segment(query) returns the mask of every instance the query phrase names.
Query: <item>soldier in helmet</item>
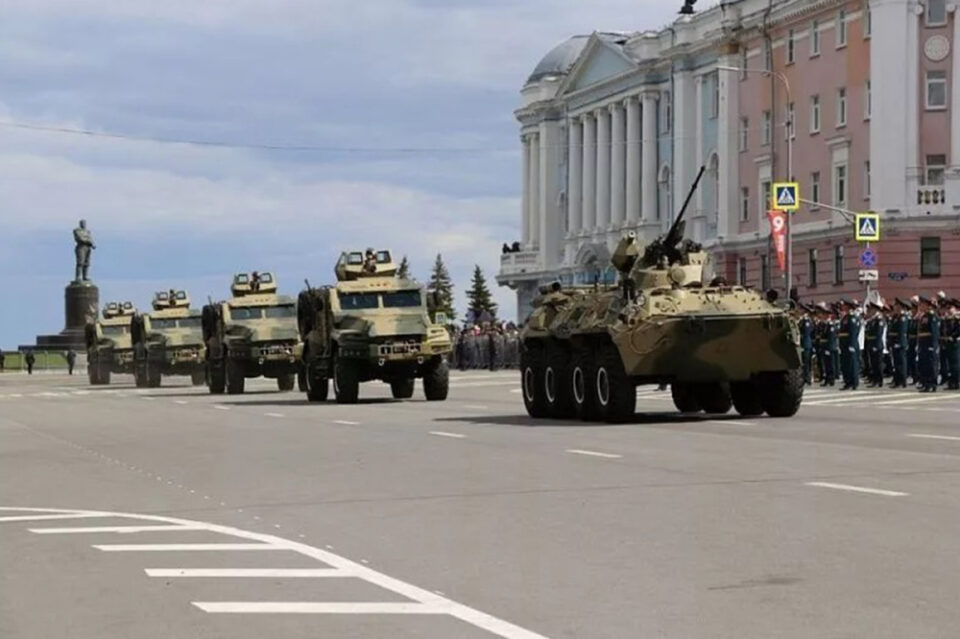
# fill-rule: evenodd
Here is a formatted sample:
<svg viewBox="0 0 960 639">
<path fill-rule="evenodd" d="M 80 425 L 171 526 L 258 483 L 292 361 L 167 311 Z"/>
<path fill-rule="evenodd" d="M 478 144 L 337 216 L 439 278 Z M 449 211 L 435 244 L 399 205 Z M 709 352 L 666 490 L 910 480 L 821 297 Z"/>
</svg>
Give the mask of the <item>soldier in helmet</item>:
<svg viewBox="0 0 960 639">
<path fill-rule="evenodd" d="M 251 291 L 259 291 L 261 282 L 261 277 L 258 271 L 253 271 L 251 275 L 251 281 L 250 285 Z M 171 305 L 173 301 L 171 298 Z M 173 291 L 170 292 L 173 293 Z"/>
<path fill-rule="evenodd" d="M 377 264 L 375 252 L 373 248 L 367 248 L 366 250 L 362 269 L 364 273 L 371 274 L 376 273 L 377 269 Z"/>
<path fill-rule="evenodd" d="M 860 343 L 860 334 L 862 326 L 862 322 L 857 310 L 857 301 L 843 300 L 842 305 L 845 311 L 840 323 L 840 330 L 838 334 L 840 340 L 841 356 L 841 366 L 845 383 L 841 390 L 855 390 L 859 389 L 861 356 Z"/>
<path fill-rule="evenodd" d="M 36 359 L 34 354 L 32 350 L 28 350 L 25 355 L 24 359 L 27 369 L 28 375 L 32 375 Z"/>
</svg>

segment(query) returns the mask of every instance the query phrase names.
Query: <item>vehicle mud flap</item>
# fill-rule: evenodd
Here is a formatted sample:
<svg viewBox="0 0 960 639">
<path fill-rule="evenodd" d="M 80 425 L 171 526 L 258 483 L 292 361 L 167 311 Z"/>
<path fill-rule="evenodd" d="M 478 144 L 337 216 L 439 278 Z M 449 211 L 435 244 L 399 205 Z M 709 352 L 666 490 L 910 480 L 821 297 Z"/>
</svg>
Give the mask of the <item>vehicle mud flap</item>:
<svg viewBox="0 0 960 639">
<path fill-rule="evenodd" d="M 336 401 L 340 404 L 353 404 L 358 401 L 359 389 L 359 372 L 357 363 L 349 359 L 335 357 L 334 362 L 334 390 Z"/>
<path fill-rule="evenodd" d="M 226 392 L 231 395 L 236 394 L 243 394 L 245 386 L 245 378 L 243 369 L 241 364 L 228 358 L 226 362 L 225 370 L 226 384 Z"/>
<path fill-rule="evenodd" d="M 413 396 L 415 382 L 414 378 L 401 378 L 390 381 L 391 393 L 393 398 L 398 399 L 408 399 Z"/>
</svg>

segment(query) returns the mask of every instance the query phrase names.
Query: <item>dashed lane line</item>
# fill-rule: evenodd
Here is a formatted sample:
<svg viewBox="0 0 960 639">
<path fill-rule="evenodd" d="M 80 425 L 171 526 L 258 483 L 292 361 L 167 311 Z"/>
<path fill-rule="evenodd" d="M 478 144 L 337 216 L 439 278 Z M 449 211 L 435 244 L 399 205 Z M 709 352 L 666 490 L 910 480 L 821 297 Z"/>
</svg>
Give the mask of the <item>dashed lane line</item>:
<svg viewBox="0 0 960 639">
<path fill-rule="evenodd" d="M 566 452 L 568 453 L 589 456 L 604 458 L 622 458 L 622 455 L 616 454 L 606 453 L 595 451 L 580 449 L 567 449 Z"/>
<path fill-rule="evenodd" d="M 430 431 L 429 434 L 432 435 L 451 438 L 455 438 L 459 439 L 466 438 L 466 435 L 458 433 L 454 433 L 442 431 Z"/>
<path fill-rule="evenodd" d="M 228 406 L 217 404 L 213 406 L 214 409 L 226 411 L 232 409 Z"/>
<path fill-rule="evenodd" d="M 845 491 L 884 496 L 895 497 L 908 496 L 910 493 L 895 491 L 849 485 L 824 482 L 807 482 L 805 485 L 813 487 L 817 487 Z"/>
<path fill-rule="evenodd" d="M 283 418 L 285 415 L 282 413 L 273 412 L 264 413 L 266 417 L 279 418 Z"/>
<path fill-rule="evenodd" d="M 755 426 L 759 425 L 755 422 L 753 422 L 734 420 L 727 420 L 705 420 L 707 423 L 723 425 L 746 426 Z"/>
<path fill-rule="evenodd" d="M 352 421 L 346 420 L 333 420 L 332 423 L 342 425 L 359 425 L 359 422 Z"/>
<path fill-rule="evenodd" d="M 960 436 L 951 436 L 930 434 L 912 433 L 905 435 L 908 437 L 924 439 L 940 440 L 951 441 L 960 441 Z"/>
</svg>

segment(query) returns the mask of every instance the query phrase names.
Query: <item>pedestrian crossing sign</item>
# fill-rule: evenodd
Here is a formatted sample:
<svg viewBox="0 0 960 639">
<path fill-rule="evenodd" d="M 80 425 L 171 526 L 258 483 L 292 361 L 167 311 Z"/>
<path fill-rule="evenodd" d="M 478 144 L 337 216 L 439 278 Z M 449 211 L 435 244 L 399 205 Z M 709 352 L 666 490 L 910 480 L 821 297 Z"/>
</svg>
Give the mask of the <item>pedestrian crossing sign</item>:
<svg viewBox="0 0 960 639">
<path fill-rule="evenodd" d="M 782 211 L 794 211 L 798 210 L 800 206 L 799 189 L 799 184 L 795 182 L 779 182 L 773 184 L 773 196 L 772 209 Z"/>
<path fill-rule="evenodd" d="M 878 214 L 870 213 L 856 214 L 856 240 L 863 242 L 876 242 L 880 241 L 880 220 Z"/>
</svg>

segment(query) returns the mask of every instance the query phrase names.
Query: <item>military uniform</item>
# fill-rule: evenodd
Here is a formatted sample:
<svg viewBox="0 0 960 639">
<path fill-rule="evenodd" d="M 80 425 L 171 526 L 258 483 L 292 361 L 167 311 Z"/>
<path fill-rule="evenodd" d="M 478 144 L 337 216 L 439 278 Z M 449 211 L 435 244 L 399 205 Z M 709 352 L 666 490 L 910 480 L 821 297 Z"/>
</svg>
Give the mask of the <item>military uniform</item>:
<svg viewBox="0 0 960 639">
<path fill-rule="evenodd" d="M 921 386 L 921 392 L 937 392 L 937 378 L 939 358 L 940 319 L 934 310 L 929 309 L 921 313 L 918 319 L 918 338 L 917 342 L 918 360 L 918 370 Z"/>
<path fill-rule="evenodd" d="M 826 386 L 835 386 L 840 364 L 839 320 L 829 315 L 825 321 L 824 332 L 825 354 Z"/>
<path fill-rule="evenodd" d="M 887 345 L 892 356 L 893 370 L 893 388 L 906 387 L 908 374 L 907 355 L 909 344 L 908 334 L 910 319 L 910 315 L 904 308 L 903 303 L 898 300 L 901 309 L 894 314 L 888 322 Z"/>
<path fill-rule="evenodd" d="M 919 314 L 913 312 L 909 318 L 908 327 L 908 344 L 907 361 L 908 373 L 914 385 L 920 385 L 920 376 L 918 370 L 918 343 L 919 321 Z"/>
<path fill-rule="evenodd" d="M 839 336 L 841 355 L 841 365 L 844 381 L 843 390 L 855 390 L 859 389 L 861 355 L 860 344 L 859 340 L 862 323 L 860 318 L 849 303 L 849 312 L 844 315 L 841 321 Z"/>
<path fill-rule="evenodd" d="M 953 315 L 952 309 L 945 302 L 940 321 L 940 333 L 939 337 L 940 355 L 940 383 L 952 388 L 955 374 L 953 358 L 953 354 L 956 344 L 954 334 L 956 321 Z"/>
<path fill-rule="evenodd" d="M 799 321 L 798 325 L 800 333 L 800 343 L 802 351 L 803 361 L 803 373 L 804 383 L 808 385 L 812 383 L 812 366 L 814 343 L 814 325 L 809 313 L 805 313 Z"/>
<path fill-rule="evenodd" d="M 878 312 L 867 321 L 865 345 L 867 353 L 868 365 L 868 378 L 872 387 L 882 387 L 884 378 L 883 371 L 883 359 L 885 347 L 884 339 L 887 326 L 887 321 L 882 313 Z"/>
</svg>

